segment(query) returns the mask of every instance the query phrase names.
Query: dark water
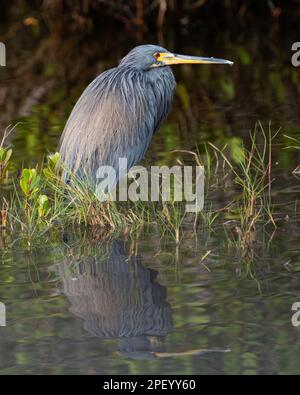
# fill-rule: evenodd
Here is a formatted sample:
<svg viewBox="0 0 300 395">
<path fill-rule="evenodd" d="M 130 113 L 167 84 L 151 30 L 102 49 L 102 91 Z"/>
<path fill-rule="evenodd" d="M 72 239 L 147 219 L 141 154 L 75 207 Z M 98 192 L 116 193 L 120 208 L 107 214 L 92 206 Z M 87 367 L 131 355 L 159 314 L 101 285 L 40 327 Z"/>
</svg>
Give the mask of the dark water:
<svg viewBox="0 0 300 395">
<path fill-rule="evenodd" d="M 185 240 L 177 250 L 172 242 L 162 241 L 153 234 L 143 234 L 137 244 L 120 239 L 108 242 L 92 241 L 90 237 L 64 234 L 64 243 L 58 241 L 29 253 L 18 250 L 4 255 L 0 269 L 1 287 L 1 299 L 7 306 L 7 327 L 2 327 L 0 345 L 1 352 L 0 365 L 1 373 L 54 373 L 89 374 L 120 373 L 124 374 L 199 373 L 212 374 L 216 373 L 263 374 L 270 373 L 299 374 L 300 330 L 291 324 L 291 305 L 300 298 L 299 227 L 286 225 L 274 237 L 272 244 L 268 244 L 270 235 L 260 234 L 257 238 L 259 255 L 248 266 L 230 247 L 222 229 L 213 234 L 203 233 L 196 239 Z M 203 266 L 200 259 L 207 251 L 211 251 Z"/>
<path fill-rule="evenodd" d="M 186 232 L 179 247 L 172 239 L 158 235 L 156 230 L 143 231 L 134 241 L 121 236 L 108 240 L 84 230 L 59 232 L 40 241 L 40 245 L 28 250 L 25 241 L 17 238 L 9 249 L 1 243 L 0 286 L 0 301 L 6 304 L 6 327 L 0 327 L 0 373 L 143 374 L 151 373 L 206 374 L 300 373 L 300 329 L 291 325 L 292 304 L 300 300 L 300 275 L 299 180 L 290 173 L 300 162 L 299 150 L 286 149 L 290 144 L 284 135 L 300 138 L 300 70 L 291 65 L 291 43 L 295 41 L 292 33 L 275 40 L 266 41 L 263 35 L 253 32 L 236 35 L 177 37 L 176 33 L 166 39 L 165 47 L 181 52 L 225 57 L 235 61 L 234 68 L 184 67 L 175 70 L 179 84 L 173 109 L 167 121 L 156 135 L 147 155 L 147 162 L 173 164 L 175 159 L 170 152 L 174 149 L 194 149 L 197 143 L 211 141 L 222 146 L 225 142 L 234 147 L 238 139 L 247 141 L 248 132 L 259 119 L 267 130 L 271 120 L 273 131 L 283 127 L 274 146 L 274 162 L 277 174 L 274 186 L 274 196 L 278 204 L 276 211 L 281 220 L 277 231 L 257 227 L 251 261 L 240 255 L 221 223 L 212 230 L 201 228 L 196 237 Z M 58 48 L 32 33 L 23 38 L 18 30 L 18 40 L 10 33 L 9 41 L 14 42 L 7 68 L 1 71 L 1 125 L 2 129 L 10 123 L 20 122 L 11 138 L 16 170 L 20 164 L 31 165 L 56 148 L 61 131 L 74 102 L 84 87 L 96 74 L 113 65 L 136 43 L 119 35 L 114 44 L 99 37 L 88 38 L 83 42 L 74 38 Z M 221 201 L 225 207 L 230 191 L 221 190 L 213 199 Z"/>
</svg>

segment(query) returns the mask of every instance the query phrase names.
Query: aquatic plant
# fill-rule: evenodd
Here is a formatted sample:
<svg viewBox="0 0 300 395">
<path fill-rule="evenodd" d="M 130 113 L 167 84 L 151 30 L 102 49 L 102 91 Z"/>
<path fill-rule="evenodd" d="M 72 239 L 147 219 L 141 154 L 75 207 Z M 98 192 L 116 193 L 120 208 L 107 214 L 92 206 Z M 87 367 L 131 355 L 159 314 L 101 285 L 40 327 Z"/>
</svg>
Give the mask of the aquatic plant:
<svg viewBox="0 0 300 395">
<path fill-rule="evenodd" d="M 239 193 L 231 204 L 227 208 L 226 219 L 236 221 L 233 231 L 236 242 L 241 251 L 243 256 L 251 255 L 253 251 L 252 247 L 255 240 L 255 227 L 259 223 L 264 226 L 271 224 L 276 228 L 276 221 L 273 215 L 273 210 L 271 190 L 272 184 L 272 151 L 273 141 L 279 133 L 279 130 L 272 134 L 271 127 L 269 123 L 269 129 L 267 134 L 259 121 L 255 127 L 254 131 L 250 133 L 250 149 L 242 146 L 238 163 L 235 165 L 230 161 L 225 153 L 227 147 L 226 146 L 221 149 L 210 143 L 209 144 L 222 158 L 229 172 L 226 173 L 226 177 L 233 174 L 233 183 L 239 187 Z M 262 143 L 257 142 L 260 136 Z"/>
<path fill-rule="evenodd" d="M 14 187 L 8 198 L 2 198 L 1 227 L 5 234 L 15 232 L 28 241 L 28 245 L 39 236 L 54 228 L 85 227 L 97 229 L 98 235 L 105 237 L 113 233 L 135 233 L 148 226 L 157 227 L 160 235 L 173 237 L 178 245 L 187 231 L 196 234 L 204 227 L 213 231 L 214 227 L 223 224 L 230 227 L 230 235 L 237 249 L 243 257 L 251 259 L 255 242 L 256 228 L 270 225 L 275 228 L 277 220 L 274 216 L 272 197 L 272 150 L 274 139 L 280 131 L 272 133 L 270 124 L 268 132 L 264 130 L 263 126 L 258 122 L 250 136 L 249 146 L 239 141 L 233 141 L 220 147 L 211 143 L 206 144 L 200 153 L 200 148 L 196 152 L 184 151 L 175 151 L 183 155 L 189 155 L 197 165 L 204 165 L 206 177 L 205 183 L 206 203 L 204 210 L 199 213 L 186 213 L 185 202 L 169 201 L 148 202 L 140 201 L 117 202 L 112 200 L 101 202 L 87 181 L 71 175 L 68 183 L 63 182 L 62 175 L 65 166 L 58 153 L 49 156 L 45 162 L 33 168 L 25 168 L 20 171 L 21 177 L 15 177 Z M 220 194 L 224 193 L 224 185 L 231 190 L 232 198 L 223 206 L 215 207 L 214 200 L 209 197 L 213 190 Z M 2 157 L 11 159 L 12 154 L 4 148 L 6 154 Z M 178 163 L 183 166 L 184 160 L 180 159 Z"/>
</svg>

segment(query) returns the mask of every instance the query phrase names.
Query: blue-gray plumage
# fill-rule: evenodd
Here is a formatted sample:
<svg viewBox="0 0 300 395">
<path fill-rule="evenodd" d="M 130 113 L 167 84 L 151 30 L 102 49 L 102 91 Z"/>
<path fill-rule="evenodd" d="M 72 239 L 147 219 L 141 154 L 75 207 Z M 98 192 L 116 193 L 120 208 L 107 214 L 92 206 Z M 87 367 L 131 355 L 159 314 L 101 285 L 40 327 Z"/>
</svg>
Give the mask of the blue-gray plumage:
<svg viewBox="0 0 300 395">
<path fill-rule="evenodd" d="M 153 135 L 167 115 L 170 109 L 176 85 L 175 78 L 169 65 L 183 63 L 209 63 L 232 64 L 232 62 L 220 59 L 186 56 L 174 54 L 161 47 L 153 45 L 143 45 L 134 48 L 122 59 L 118 67 L 106 71 L 99 75 L 85 90 L 76 104 L 66 124 L 61 140 L 60 152 L 68 170 L 78 175 L 85 174 L 91 181 L 96 189 L 97 185 L 97 172 L 100 166 L 112 166 L 117 172 L 118 179 L 127 169 L 118 169 L 119 158 L 127 158 L 128 164 L 128 170 L 142 159 L 148 147 Z M 69 178 L 66 171 L 65 178 Z"/>
</svg>

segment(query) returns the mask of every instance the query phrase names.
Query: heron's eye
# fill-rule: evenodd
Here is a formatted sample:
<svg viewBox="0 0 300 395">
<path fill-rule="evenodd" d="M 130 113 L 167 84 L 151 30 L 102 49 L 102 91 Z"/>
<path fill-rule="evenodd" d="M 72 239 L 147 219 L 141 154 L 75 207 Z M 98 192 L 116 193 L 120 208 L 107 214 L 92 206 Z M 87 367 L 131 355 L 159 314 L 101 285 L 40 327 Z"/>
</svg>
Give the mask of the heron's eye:
<svg viewBox="0 0 300 395">
<path fill-rule="evenodd" d="M 158 52 L 154 53 L 154 56 L 156 60 L 158 60 L 160 56 L 160 54 L 161 53 Z"/>
</svg>

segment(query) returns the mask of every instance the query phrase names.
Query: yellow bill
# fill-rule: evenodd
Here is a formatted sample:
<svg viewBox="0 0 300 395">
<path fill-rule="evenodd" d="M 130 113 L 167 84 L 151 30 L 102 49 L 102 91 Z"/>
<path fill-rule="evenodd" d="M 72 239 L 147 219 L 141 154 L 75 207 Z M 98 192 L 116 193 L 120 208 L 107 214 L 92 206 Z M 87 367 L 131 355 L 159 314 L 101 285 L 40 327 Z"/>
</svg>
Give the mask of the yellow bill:
<svg viewBox="0 0 300 395">
<path fill-rule="evenodd" d="M 232 66 L 233 62 L 228 60 L 215 58 L 211 57 L 200 57 L 184 55 L 170 53 L 166 52 L 167 53 L 161 53 L 157 54 L 157 61 L 161 62 L 167 65 L 182 64 L 224 64 Z"/>
</svg>

